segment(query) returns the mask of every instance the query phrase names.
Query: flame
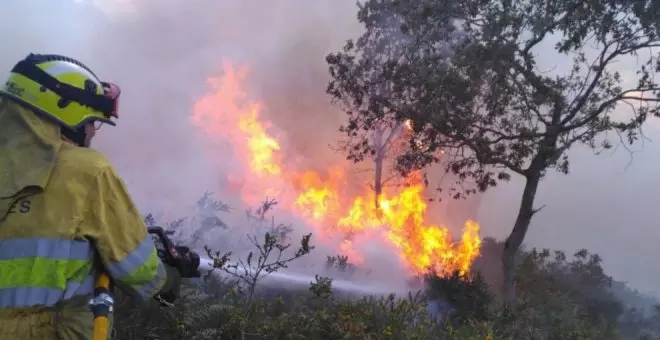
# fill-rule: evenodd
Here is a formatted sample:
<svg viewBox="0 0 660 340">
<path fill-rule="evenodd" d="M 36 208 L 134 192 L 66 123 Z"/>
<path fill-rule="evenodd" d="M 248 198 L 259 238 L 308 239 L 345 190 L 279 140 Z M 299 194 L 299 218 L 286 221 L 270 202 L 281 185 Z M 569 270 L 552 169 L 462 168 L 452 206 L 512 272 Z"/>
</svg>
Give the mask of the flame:
<svg viewBox="0 0 660 340">
<path fill-rule="evenodd" d="M 334 184 L 338 184 L 343 177 L 343 172 L 338 168 L 333 168 L 327 180 L 323 180 L 318 172 L 307 171 L 302 174 L 298 180 L 298 187 L 304 190 L 296 198 L 293 205 L 305 216 L 310 217 L 316 221 L 323 221 L 328 215 L 341 209 L 340 197 L 337 191 L 333 190 Z"/>
<path fill-rule="evenodd" d="M 280 150 L 280 146 L 278 142 L 267 134 L 264 128 L 257 118 L 258 112 L 258 106 L 254 105 L 248 114 L 239 120 L 239 124 L 240 130 L 246 133 L 248 142 L 248 148 L 252 158 L 250 162 L 252 170 L 259 175 L 278 175 L 282 172 L 280 166 L 274 162 L 274 153 Z"/>
<path fill-rule="evenodd" d="M 212 150 L 230 145 L 242 166 L 227 176 L 233 187 L 240 188 L 243 200 L 252 205 L 265 195 L 274 196 L 291 212 L 300 217 L 321 232 L 321 238 L 336 235 L 344 236 L 337 249 L 340 254 L 347 256 L 350 263 L 361 263 L 365 260 L 355 246 L 354 239 L 371 231 L 382 231 L 387 241 L 396 249 L 403 263 L 413 274 L 421 274 L 432 270 L 441 275 L 457 271 L 462 275 L 467 274 L 480 249 L 479 225 L 473 221 L 465 222 L 462 237 L 455 242 L 446 226 L 429 222 L 427 215 L 428 206 L 424 197 L 424 186 L 421 174 L 413 173 L 408 176 L 403 187 L 386 189 L 378 196 L 366 186 L 360 194 L 355 194 L 355 184 L 347 180 L 345 170 L 347 164 L 338 164 L 322 172 L 297 168 L 295 162 L 283 162 L 286 149 L 271 131 L 272 125 L 262 117 L 265 108 L 256 101 L 248 99 L 241 86 L 247 74 L 247 68 L 238 69 L 225 62 L 223 66 L 223 76 L 209 80 L 212 91 L 197 101 L 191 119 L 192 123 L 201 130 L 213 146 Z M 405 121 L 400 138 L 412 138 L 412 121 Z"/>
</svg>

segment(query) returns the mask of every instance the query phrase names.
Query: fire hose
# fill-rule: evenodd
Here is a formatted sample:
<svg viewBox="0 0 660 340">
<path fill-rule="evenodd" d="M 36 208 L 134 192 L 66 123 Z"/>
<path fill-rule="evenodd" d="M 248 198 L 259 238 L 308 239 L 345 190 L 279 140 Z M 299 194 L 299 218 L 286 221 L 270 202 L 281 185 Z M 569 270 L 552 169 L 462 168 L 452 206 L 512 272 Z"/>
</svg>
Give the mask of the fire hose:
<svg viewBox="0 0 660 340">
<path fill-rule="evenodd" d="M 187 247 L 175 245 L 169 237 L 172 233 L 165 230 L 161 227 L 154 226 L 147 228 L 152 237 L 159 257 L 165 264 L 178 268 L 182 278 L 191 278 L 202 276 L 199 270 L 200 262 L 200 258 L 198 254 Z M 93 331 L 93 340 L 107 340 L 109 335 L 109 315 L 113 312 L 114 302 L 110 289 L 111 281 L 107 273 L 103 272 L 98 276 L 95 287 L 93 298 L 88 302 L 94 316 Z M 162 294 L 158 294 L 153 297 L 164 306 L 172 306 L 172 303 L 176 297 Z"/>
</svg>

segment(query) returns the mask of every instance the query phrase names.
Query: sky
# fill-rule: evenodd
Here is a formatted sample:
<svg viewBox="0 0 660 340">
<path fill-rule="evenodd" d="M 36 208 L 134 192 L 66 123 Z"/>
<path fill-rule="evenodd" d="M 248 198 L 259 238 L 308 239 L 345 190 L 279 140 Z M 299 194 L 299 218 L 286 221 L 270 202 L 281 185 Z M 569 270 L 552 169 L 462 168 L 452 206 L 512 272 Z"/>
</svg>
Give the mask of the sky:
<svg viewBox="0 0 660 340">
<path fill-rule="evenodd" d="M 0 39 L 4 46 L 0 61 L 0 70 L 8 71 L 15 62 L 30 52 L 63 54 L 82 60 L 102 78 L 119 83 L 123 89 L 120 122 L 115 129 L 102 129 L 94 146 L 109 156 L 124 177 L 140 208 L 146 211 L 169 208 L 192 202 L 207 188 L 217 186 L 217 169 L 211 166 L 208 154 L 202 151 L 203 137 L 189 122 L 189 115 L 196 99 L 209 89 L 206 79 L 219 72 L 222 58 L 250 66 L 251 77 L 248 90 L 268 103 L 275 123 L 287 132 L 288 142 L 303 155 L 338 157 L 325 149 L 329 141 L 342 121 L 342 114 L 330 106 L 324 92 L 328 79 L 325 54 L 339 50 L 347 39 L 358 37 L 361 28 L 356 19 L 355 0 L 282 0 L 275 2 L 251 0 L 78 0 L 20 0 L 3 7 L 4 18 L 0 23 Z M 656 259 L 660 257 L 657 205 L 660 167 L 660 129 L 655 121 L 646 127 L 646 141 L 633 156 L 622 148 L 613 153 L 595 155 L 589 150 L 577 148 L 571 152 L 571 171 L 569 175 L 549 174 L 542 182 L 536 202 L 546 207 L 535 216 L 525 242 L 527 246 L 547 247 L 572 252 L 583 247 L 602 255 L 608 273 L 643 291 L 660 295 L 660 264 Z M 500 185 L 484 196 L 478 216 L 484 235 L 502 238 L 508 234 L 516 217 L 523 182 L 514 177 L 510 183 Z M 541 64 L 558 72 L 569 64 L 540 51 Z M 629 71 L 631 64 L 623 64 L 622 71 Z"/>
</svg>

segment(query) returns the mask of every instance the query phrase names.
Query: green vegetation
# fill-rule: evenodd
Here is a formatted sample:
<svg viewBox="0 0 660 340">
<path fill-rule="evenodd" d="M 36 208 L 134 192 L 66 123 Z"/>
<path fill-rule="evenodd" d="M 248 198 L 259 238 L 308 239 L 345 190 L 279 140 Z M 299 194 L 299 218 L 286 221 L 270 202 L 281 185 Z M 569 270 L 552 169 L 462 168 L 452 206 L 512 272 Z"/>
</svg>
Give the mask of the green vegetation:
<svg viewBox="0 0 660 340">
<path fill-rule="evenodd" d="M 234 273 L 225 276 L 206 275 L 204 280 L 188 282 L 179 301 L 172 307 L 162 307 L 155 301 L 136 303 L 126 296 L 119 294 L 115 320 L 115 339 L 123 340 L 142 339 L 334 339 L 579 339 L 654 339 L 660 336 L 660 309 L 653 305 L 654 300 L 637 294 L 604 273 L 601 258 L 582 249 L 569 258 L 563 253 L 535 249 L 519 251 L 517 276 L 518 294 L 514 304 L 504 304 L 495 287 L 502 282 L 498 266 L 504 244 L 488 238 L 484 240 L 481 257 L 476 261 L 470 278 L 429 276 L 425 278 L 426 288 L 405 296 L 360 297 L 333 290 L 331 279 L 319 276 L 306 288 L 268 286 L 260 283 L 263 277 L 315 251 L 308 235 L 303 236 L 298 249 L 289 249 L 291 228 L 278 233 L 271 218 L 266 216 L 267 208 L 247 217 L 267 228 L 262 236 L 252 235 L 254 253 L 241 260 L 231 258 L 231 254 L 208 252 L 216 260 L 216 270 Z M 347 265 L 342 257 L 328 257 L 326 265 L 349 275 L 364 268 Z M 430 299 L 452 306 L 444 318 L 430 315 L 428 307 Z M 248 263 L 258 270 L 247 274 L 240 269 Z M 636 298 L 636 306 L 625 305 L 621 298 L 631 301 Z M 168 225 L 175 230 L 181 226 L 181 220 Z M 228 265 L 228 260 L 237 263 L 238 272 Z M 155 223 L 150 214 L 147 222 Z"/>
</svg>

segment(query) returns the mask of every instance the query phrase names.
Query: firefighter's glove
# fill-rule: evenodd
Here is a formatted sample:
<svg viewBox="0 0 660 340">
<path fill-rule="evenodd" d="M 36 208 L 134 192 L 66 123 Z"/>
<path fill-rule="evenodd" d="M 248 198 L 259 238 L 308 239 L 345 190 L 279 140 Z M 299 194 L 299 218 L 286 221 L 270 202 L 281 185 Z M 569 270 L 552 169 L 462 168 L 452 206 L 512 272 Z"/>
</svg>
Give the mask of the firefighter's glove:
<svg viewBox="0 0 660 340">
<path fill-rule="evenodd" d="M 160 301 L 161 299 L 168 303 L 172 303 L 178 298 L 180 293 L 181 279 L 181 275 L 179 269 L 164 263 L 165 268 L 167 277 L 165 285 L 161 289 L 161 291 L 154 297 Z"/>
</svg>

